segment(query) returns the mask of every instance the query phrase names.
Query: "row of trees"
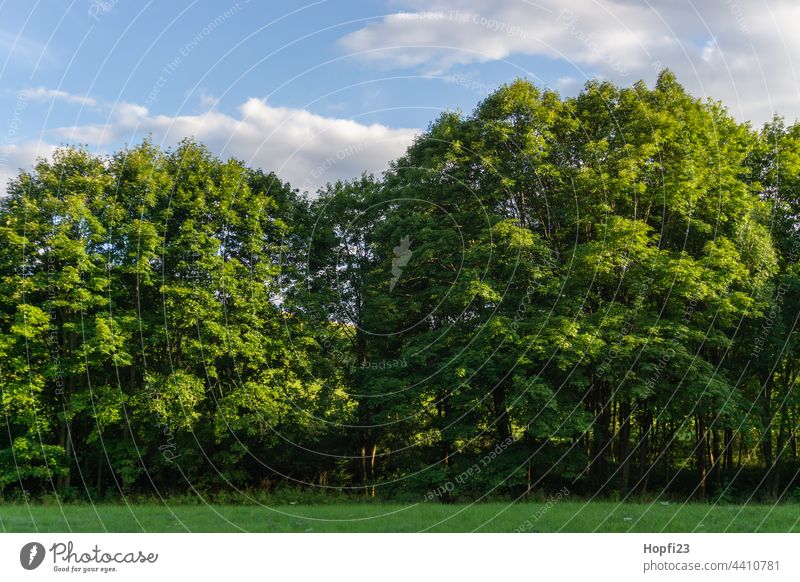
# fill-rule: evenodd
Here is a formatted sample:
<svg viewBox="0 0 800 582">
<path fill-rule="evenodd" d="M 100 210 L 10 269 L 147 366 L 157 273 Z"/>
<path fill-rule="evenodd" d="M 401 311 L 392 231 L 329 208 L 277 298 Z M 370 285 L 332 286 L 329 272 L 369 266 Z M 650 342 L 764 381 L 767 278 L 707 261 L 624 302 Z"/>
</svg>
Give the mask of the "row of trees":
<svg viewBox="0 0 800 582">
<path fill-rule="evenodd" d="M 283 484 L 431 498 L 522 496 L 544 488 L 565 486 L 585 494 L 760 495 L 783 497 L 797 486 L 800 403 L 797 333 L 800 299 L 798 212 L 800 208 L 800 128 L 777 119 L 760 130 L 736 122 L 718 102 L 699 102 L 664 71 L 653 89 L 591 81 L 576 98 L 565 98 L 521 80 L 500 88 L 467 116 L 445 112 L 380 179 L 367 176 L 304 197 L 273 175 L 217 158 L 191 140 L 167 152 L 148 142 L 106 158 L 68 147 L 13 180 L 0 204 L 0 403 L 6 427 L 0 434 L 0 492 L 83 492 L 95 497 L 133 491 L 166 493 L 199 490 L 270 488 Z"/>
</svg>

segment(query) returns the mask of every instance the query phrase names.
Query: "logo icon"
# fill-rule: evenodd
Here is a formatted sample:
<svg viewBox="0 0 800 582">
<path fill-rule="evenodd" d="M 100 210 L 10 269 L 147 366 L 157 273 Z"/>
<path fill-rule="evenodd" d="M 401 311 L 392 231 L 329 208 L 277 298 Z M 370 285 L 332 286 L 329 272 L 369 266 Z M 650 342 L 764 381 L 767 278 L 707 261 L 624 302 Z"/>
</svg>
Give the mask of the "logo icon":
<svg viewBox="0 0 800 582">
<path fill-rule="evenodd" d="M 45 549 L 43 545 L 37 542 L 30 542 L 23 546 L 20 552 L 20 562 L 23 568 L 27 570 L 33 570 L 40 566 L 45 557 Z"/>
<path fill-rule="evenodd" d="M 393 252 L 394 256 L 392 260 L 392 268 L 391 266 L 392 277 L 390 283 L 390 291 L 392 291 L 397 283 L 403 271 L 410 260 L 413 253 L 410 249 L 411 242 L 409 236 L 405 236 L 401 238 L 399 245 L 393 248 Z"/>
</svg>

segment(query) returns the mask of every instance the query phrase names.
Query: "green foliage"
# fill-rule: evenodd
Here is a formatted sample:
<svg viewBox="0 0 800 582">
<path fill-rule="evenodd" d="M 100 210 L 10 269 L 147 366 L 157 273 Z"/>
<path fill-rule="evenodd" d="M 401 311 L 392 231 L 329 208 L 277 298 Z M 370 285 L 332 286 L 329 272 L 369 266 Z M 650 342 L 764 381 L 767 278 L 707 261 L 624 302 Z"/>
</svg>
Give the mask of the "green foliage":
<svg viewBox="0 0 800 582">
<path fill-rule="evenodd" d="M 0 493 L 88 491 L 94 497 L 136 492 L 182 493 L 188 490 L 343 488 L 368 495 L 425 496 L 451 501 L 490 494 L 514 497 L 561 485 L 621 498 L 660 486 L 729 501 L 733 490 L 780 498 L 797 476 L 798 376 L 796 326 L 800 293 L 798 218 L 800 214 L 800 130 L 777 119 L 758 132 L 734 120 L 720 104 L 695 100 L 665 70 L 653 88 L 592 81 L 572 99 L 519 80 L 498 89 L 469 114 L 443 113 L 382 176 L 331 184 L 313 196 L 302 196 L 270 173 L 218 158 L 190 139 L 165 152 L 148 141 L 105 158 L 68 147 L 15 178 L 0 203 L 0 406 L 8 428 L 0 437 Z M 741 468 L 761 470 L 764 478 L 752 485 L 733 481 Z"/>
</svg>

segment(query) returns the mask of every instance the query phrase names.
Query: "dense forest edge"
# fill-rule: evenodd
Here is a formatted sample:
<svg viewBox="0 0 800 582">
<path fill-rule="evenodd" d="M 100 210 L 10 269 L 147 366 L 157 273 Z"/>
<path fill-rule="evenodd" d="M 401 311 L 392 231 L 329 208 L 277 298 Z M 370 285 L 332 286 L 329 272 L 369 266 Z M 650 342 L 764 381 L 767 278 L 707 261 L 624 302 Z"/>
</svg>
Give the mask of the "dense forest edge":
<svg viewBox="0 0 800 582">
<path fill-rule="evenodd" d="M 800 315 L 800 127 L 777 118 L 760 128 L 736 121 L 720 102 L 694 98 L 665 70 L 653 87 L 593 81 L 569 99 L 520 79 L 499 88 L 468 114 L 443 112 L 383 174 L 328 185 L 315 193 L 300 192 L 273 173 L 219 158 L 190 138 L 166 150 L 149 141 L 104 156 L 67 146 L 10 181 L 0 208 L 0 499 L 102 500 L 136 497 L 224 496 L 228 501 L 292 491 L 298 495 L 445 502 L 554 495 L 617 500 L 650 498 L 732 502 L 800 500 L 798 319 Z"/>
</svg>

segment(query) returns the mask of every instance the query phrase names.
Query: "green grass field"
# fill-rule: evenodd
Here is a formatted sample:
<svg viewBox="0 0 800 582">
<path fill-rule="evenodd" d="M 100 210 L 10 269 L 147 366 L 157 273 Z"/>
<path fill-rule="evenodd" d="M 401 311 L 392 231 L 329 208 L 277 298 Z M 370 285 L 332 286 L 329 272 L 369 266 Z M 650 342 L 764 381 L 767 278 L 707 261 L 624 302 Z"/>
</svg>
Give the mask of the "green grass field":
<svg viewBox="0 0 800 582">
<path fill-rule="evenodd" d="M 38 505 L 12 504 L 0 505 L 0 531 L 9 532 L 330 532 L 512 532 L 517 531 L 534 532 L 800 532 L 800 504 L 766 505 L 726 505 L 643 503 L 583 502 L 570 500 L 554 503 L 549 508 L 543 503 L 527 502 L 510 505 L 498 502 L 468 505 L 353 503 L 322 505 L 238 506 L 228 505 L 162 505 L 152 504 L 130 505 Z"/>
</svg>

